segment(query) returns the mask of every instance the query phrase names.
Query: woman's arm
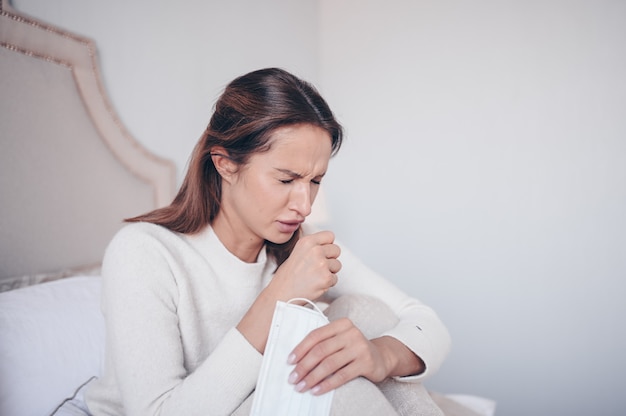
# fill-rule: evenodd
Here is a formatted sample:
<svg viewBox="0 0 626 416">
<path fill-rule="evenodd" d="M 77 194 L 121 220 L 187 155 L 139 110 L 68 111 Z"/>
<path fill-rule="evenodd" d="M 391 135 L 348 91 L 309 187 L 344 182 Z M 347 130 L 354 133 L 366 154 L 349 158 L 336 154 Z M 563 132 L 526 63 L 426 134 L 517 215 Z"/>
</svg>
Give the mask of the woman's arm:
<svg viewBox="0 0 626 416">
<path fill-rule="evenodd" d="M 368 267 L 346 248 L 342 246 L 342 254 L 340 258 L 343 265 L 337 285 L 328 292 L 331 299 L 347 294 L 361 294 L 377 298 L 384 302 L 393 312 L 400 319 L 396 326 L 384 332 L 381 337 L 387 336 L 396 339 L 423 361 L 424 366 L 423 373 L 403 374 L 403 380 L 414 381 L 430 375 L 437 371 L 449 353 L 451 342 L 449 332 L 434 310 L 417 299 L 410 296 L 401 290 L 390 281 L 381 276 Z"/>
<path fill-rule="evenodd" d="M 303 391 L 313 388 L 315 393 L 321 394 L 336 387 L 358 376 L 363 376 L 375 382 L 381 381 L 388 377 L 403 377 L 402 380 L 411 381 L 418 380 L 435 371 L 442 363 L 449 350 L 450 338 L 447 330 L 432 309 L 405 294 L 392 284 L 368 268 L 343 247 L 341 258 L 343 265 L 338 284 L 328 293 L 326 300 L 330 301 L 344 294 L 361 294 L 375 297 L 387 304 L 399 319 L 398 324 L 384 333 L 381 337 L 368 341 L 349 320 L 339 320 L 313 332 L 294 350 L 293 362 L 297 364 L 291 381 L 297 385 L 297 389 Z"/>
<path fill-rule="evenodd" d="M 133 225 L 120 233 L 108 247 L 103 266 L 103 305 L 107 328 L 107 358 L 114 373 L 104 375 L 112 379 L 122 398 L 125 415 L 230 415 L 254 388 L 262 357 L 235 328 L 231 328 L 202 362 L 186 362 L 186 357 L 199 357 L 207 354 L 184 352 L 180 325 L 180 295 L 169 248 L 164 246 L 162 236 L 155 237 L 148 232 L 140 232 L 143 227 Z"/>
</svg>

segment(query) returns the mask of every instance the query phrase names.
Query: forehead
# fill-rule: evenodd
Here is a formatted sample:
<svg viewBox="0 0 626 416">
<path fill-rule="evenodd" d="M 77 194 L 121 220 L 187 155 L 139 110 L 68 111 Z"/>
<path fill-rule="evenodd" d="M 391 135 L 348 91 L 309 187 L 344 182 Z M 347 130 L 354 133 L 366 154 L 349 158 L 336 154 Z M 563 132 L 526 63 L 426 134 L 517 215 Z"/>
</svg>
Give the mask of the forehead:
<svg viewBox="0 0 626 416">
<path fill-rule="evenodd" d="M 272 147 L 281 146 L 298 145 L 314 147 L 319 145 L 331 147 L 332 142 L 330 134 L 322 128 L 318 126 L 310 124 L 298 124 L 294 125 L 283 126 L 276 129 L 270 134 L 269 142 Z"/>
<path fill-rule="evenodd" d="M 297 125 L 287 126 L 281 127 L 272 132 L 269 142 L 270 146 L 268 151 L 256 154 L 252 159 L 251 162 L 255 159 L 269 163 L 286 165 L 288 166 L 273 166 L 277 168 L 301 167 L 299 169 L 309 169 L 322 167 L 325 169 L 331 156 L 332 148 L 331 136 L 327 131 L 318 126 L 307 124 L 299 124 Z"/>
</svg>

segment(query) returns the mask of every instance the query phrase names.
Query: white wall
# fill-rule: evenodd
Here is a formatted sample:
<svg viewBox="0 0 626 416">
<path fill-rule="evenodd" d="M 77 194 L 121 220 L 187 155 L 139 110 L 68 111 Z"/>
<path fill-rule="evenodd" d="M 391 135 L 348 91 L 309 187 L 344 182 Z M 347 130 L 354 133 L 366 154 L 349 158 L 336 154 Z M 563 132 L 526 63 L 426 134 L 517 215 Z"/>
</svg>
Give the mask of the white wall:
<svg viewBox="0 0 626 416">
<path fill-rule="evenodd" d="M 175 160 L 182 175 L 190 151 L 208 121 L 212 104 L 225 83 L 237 75 L 263 66 L 282 66 L 317 84 L 348 130 L 348 139 L 325 181 L 332 227 L 348 246 L 407 291 L 434 306 L 451 329 L 455 346 L 449 360 L 427 386 L 438 391 L 478 394 L 498 400 L 498 415 L 618 415 L 626 408 L 626 398 L 619 389 L 626 365 L 622 356 L 626 343 L 620 319 L 626 317 L 624 302 L 626 267 L 626 102 L 626 3 L 615 0 L 450 2 L 414 0 L 203 1 L 175 2 L 146 0 L 95 2 L 72 0 L 14 0 L 15 8 L 97 40 L 105 82 L 114 106 L 131 133 L 152 150 Z"/>
<path fill-rule="evenodd" d="M 449 326 L 453 337 L 453 352 L 439 375 L 429 382 L 430 389 L 471 393 L 496 398 L 500 415 L 618 415 L 626 409 L 621 377 L 626 371 L 626 338 L 621 320 L 626 317 L 626 140 L 626 3 L 617 1 L 480 1 L 476 2 L 320 0 L 320 81 L 326 96 L 348 129 L 348 141 L 334 163 L 326 188 L 335 230 L 360 255 L 411 293 L 434 306 Z"/>
</svg>

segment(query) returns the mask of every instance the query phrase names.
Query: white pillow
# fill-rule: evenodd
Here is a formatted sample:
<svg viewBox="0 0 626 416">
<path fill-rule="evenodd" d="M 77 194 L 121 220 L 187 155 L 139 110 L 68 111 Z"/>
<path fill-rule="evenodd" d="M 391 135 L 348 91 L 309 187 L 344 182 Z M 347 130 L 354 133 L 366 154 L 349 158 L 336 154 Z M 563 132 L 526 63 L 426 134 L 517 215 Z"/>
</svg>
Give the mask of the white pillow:
<svg viewBox="0 0 626 416">
<path fill-rule="evenodd" d="M 100 309 L 100 295 L 101 277 L 81 276 L 67 278 L 11 291 L 0 293 L 0 415 L 22 416 L 49 415 L 67 398 L 72 396 L 77 389 L 90 378 L 102 374 L 104 359 L 104 322 Z"/>
</svg>

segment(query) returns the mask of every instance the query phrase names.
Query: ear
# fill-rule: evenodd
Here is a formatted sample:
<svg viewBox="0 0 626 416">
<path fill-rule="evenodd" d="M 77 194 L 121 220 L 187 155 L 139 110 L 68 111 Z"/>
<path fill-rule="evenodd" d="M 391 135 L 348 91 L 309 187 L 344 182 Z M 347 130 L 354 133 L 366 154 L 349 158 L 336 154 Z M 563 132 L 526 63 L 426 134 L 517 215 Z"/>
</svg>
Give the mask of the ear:
<svg viewBox="0 0 626 416">
<path fill-rule="evenodd" d="M 228 152 L 222 147 L 216 147 L 211 148 L 210 154 L 214 165 L 216 169 L 224 181 L 231 182 L 238 169 L 237 165 L 229 156 Z"/>
</svg>

